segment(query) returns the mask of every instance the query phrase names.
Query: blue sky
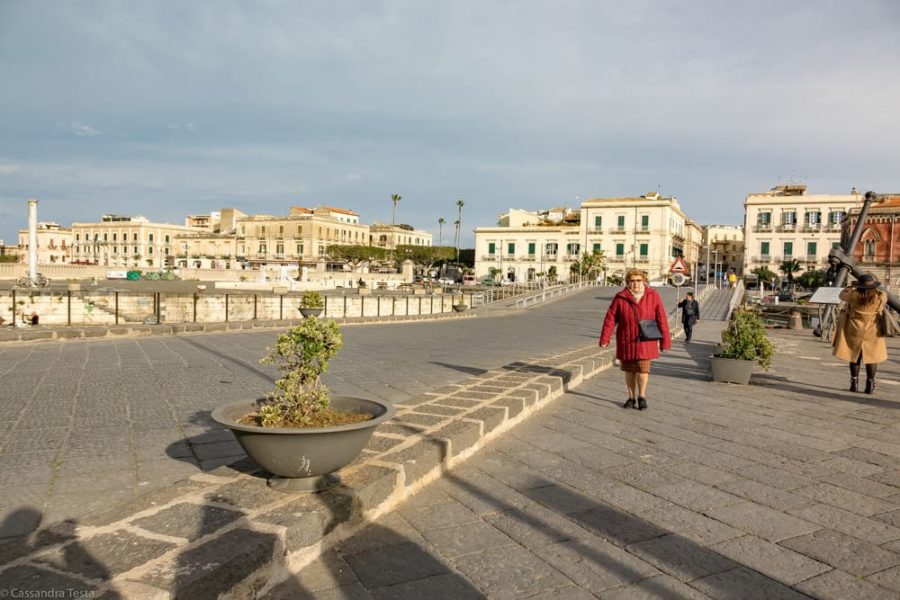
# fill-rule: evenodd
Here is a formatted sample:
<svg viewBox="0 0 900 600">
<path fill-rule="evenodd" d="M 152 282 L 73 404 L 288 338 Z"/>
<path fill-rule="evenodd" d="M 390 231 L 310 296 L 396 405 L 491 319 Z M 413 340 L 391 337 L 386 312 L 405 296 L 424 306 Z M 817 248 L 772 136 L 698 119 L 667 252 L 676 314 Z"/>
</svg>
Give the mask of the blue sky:
<svg viewBox="0 0 900 600">
<path fill-rule="evenodd" d="M 0 238 L 12 243 L 27 220 L 27 198 L 39 198 L 39 219 L 64 223 L 95 220 L 103 213 L 142 214 L 155 221 L 181 223 L 185 215 L 232 206 L 251 213 L 286 214 L 289 205 L 332 205 L 355 209 L 366 223 L 391 220 L 391 193 L 402 194 L 397 219 L 437 233 L 437 218 L 456 219 L 455 200 L 463 199 L 463 243 L 470 246 L 474 225 L 490 225 L 509 207 L 533 209 L 569 204 L 594 196 L 635 195 L 655 190 L 678 197 L 685 212 L 702 223 L 741 223 L 744 196 L 799 178 L 815 193 L 848 193 L 851 187 L 898 192 L 900 65 L 900 10 L 893 2 L 796 1 L 792 2 L 616 1 L 367 1 L 303 2 L 156 1 L 142 2 L 0 0 Z"/>
</svg>

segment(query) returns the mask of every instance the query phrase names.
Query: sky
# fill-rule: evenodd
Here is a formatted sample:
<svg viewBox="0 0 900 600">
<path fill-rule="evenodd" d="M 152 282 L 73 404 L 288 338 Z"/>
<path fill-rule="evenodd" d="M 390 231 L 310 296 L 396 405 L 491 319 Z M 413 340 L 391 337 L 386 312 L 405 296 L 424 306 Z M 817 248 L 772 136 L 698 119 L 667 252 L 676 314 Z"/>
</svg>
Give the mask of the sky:
<svg viewBox="0 0 900 600">
<path fill-rule="evenodd" d="M 38 198 L 39 221 L 96 222 L 103 213 L 143 215 L 155 222 L 183 223 L 184 216 L 231 206 L 252 214 L 287 214 L 291 205 L 347 207 L 359 213 L 363 223 L 391 222 L 391 194 L 401 194 L 396 221 L 431 231 L 438 243 L 438 218 L 446 218 L 442 241 L 451 246 L 457 200 L 462 200 L 462 246 L 473 245 L 473 227 L 493 225 L 510 207 L 532 210 L 577 204 L 590 197 L 635 196 L 654 191 L 676 196 L 687 216 L 701 223 L 741 224 L 745 196 L 783 183 L 806 182 L 810 193 L 845 194 L 851 190 L 899 191 L 900 5 L 892 0 L 829 1 L 579 0 L 215 1 L 154 0 L 149 2 L 0 0 L 0 238 L 11 244 L 27 223 L 27 198 Z"/>
</svg>

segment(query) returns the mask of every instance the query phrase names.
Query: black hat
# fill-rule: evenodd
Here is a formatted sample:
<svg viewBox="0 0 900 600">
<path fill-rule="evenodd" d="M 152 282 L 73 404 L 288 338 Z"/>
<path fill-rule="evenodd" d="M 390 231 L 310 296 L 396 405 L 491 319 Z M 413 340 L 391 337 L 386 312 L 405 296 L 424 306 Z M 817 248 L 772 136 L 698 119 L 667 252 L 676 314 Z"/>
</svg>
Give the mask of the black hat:
<svg viewBox="0 0 900 600">
<path fill-rule="evenodd" d="M 876 289 L 881 285 L 877 278 L 873 274 L 869 273 L 864 273 L 857 279 L 853 286 L 857 289 Z"/>
</svg>

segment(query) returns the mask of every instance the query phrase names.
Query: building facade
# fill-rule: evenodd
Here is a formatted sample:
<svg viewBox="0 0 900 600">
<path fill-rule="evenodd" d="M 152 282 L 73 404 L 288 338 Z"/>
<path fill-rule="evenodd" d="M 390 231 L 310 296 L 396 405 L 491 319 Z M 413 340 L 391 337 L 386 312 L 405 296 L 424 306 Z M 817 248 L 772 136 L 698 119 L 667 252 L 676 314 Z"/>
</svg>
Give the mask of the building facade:
<svg viewBox="0 0 900 600">
<path fill-rule="evenodd" d="M 61 226 L 53 222 L 37 222 L 37 265 L 62 264 L 69 264 L 72 260 L 73 253 L 72 242 L 73 238 L 72 229 Z M 27 229 L 19 230 L 18 259 L 19 263 L 28 263 L 29 257 L 29 233 Z"/>
<path fill-rule="evenodd" d="M 794 259 L 799 261 L 804 271 L 826 269 L 829 250 L 840 245 L 842 223 L 851 209 L 861 207 L 862 197 L 855 189 L 845 195 L 807 195 L 806 184 L 778 185 L 768 192 L 748 195 L 744 203 L 745 212 L 744 233 L 744 273 L 748 273 L 759 267 L 765 267 L 775 273 L 779 273 L 779 267 L 784 261 Z"/>
<path fill-rule="evenodd" d="M 432 246 L 432 234 L 423 230 L 416 230 L 411 226 L 406 224 L 390 225 L 392 224 L 374 223 L 370 228 L 369 245 L 387 249 L 392 249 L 403 245 Z"/>
<path fill-rule="evenodd" d="M 639 197 L 595 198 L 585 201 L 581 206 L 581 222 L 580 226 L 582 246 L 587 252 L 602 250 L 605 256 L 608 273 L 622 275 L 627 268 L 636 267 L 646 271 L 651 280 L 667 277 L 670 266 L 676 257 L 684 257 L 686 246 L 686 218 L 675 197 L 653 192 Z"/>
<path fill-rule="evenodd" d="M 72 236 L 72 264 L 96 265 L 125 268 L 139 268 L 160 269 L 170 264 L 182 245 L 178 243 L 179 236 L 191 236 L 204 230 L 188 226 L 154 223 L 141 216 L 104 215 L 99 223 L 73 223 L 71 230 Z"/>
<path fill-rule="evenodd" d="M 852 254 L 859 267 L 874 274 L 892 291 L 900 290 L 900 195 L 892 195 L 880 203 L 870 205 L 860 240 Z M 842 232 L 842 243 L 847 243 L 858 221 L 861 206 L 850 210 Z"/>
<path fill-rule="evenodd" d="M 251 268 L 263 265 L 313 265 L 326 255 L 326 249 L 331 245 L 369 245 L 369 227 L 359 223 L 359 215 L 353 211 L 329 207 L 307 208 L 293 205 L 288 216 L 257 215 L 236 217 L 235 222 L 235 234 L 238 261 Z"/>
<path fill-rule="evenodd" d="M 741 277 L 744 271 L 743 265 L 745 256 L 744 227 L 737 225 L 709 225 L 704 227 L 704 248 L 701 254 L 699 263 L 708 269 L 700 269 L 704 274 L 708 273 L 711 278 L 726 276 L 731 272 Z"/>
<path fill-rule="evenodd" d="M 558 281 L 568 281 L 571 264 L 579 258 L 580 251 L 578 211 L 574 211 L 566 215 L 562 213 L 556 214 L 552 211 L 538 212 L 511 209 L 508 213 L 500 215 L 497 227 L 476 227 L 475 232 L 475 275 L 478 280 L 499 272 L 499 278 L 509 281 L 520 282 L 535 281 L 555 274 Z"/>
</svg>

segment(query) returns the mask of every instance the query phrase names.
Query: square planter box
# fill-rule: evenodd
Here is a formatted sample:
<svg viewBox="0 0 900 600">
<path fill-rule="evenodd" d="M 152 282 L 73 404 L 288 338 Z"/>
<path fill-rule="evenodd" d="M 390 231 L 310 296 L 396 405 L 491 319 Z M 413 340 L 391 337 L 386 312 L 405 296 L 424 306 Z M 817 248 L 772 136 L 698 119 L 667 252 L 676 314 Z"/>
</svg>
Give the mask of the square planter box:
<svg viewBox="0 0 900 600">
<path fill-rule="evenodd" d="M 369 295 L 373 294 L 371 288 L 357 288 L 358 290 L 358 294 L 361 296 Z"/>
</svg>

